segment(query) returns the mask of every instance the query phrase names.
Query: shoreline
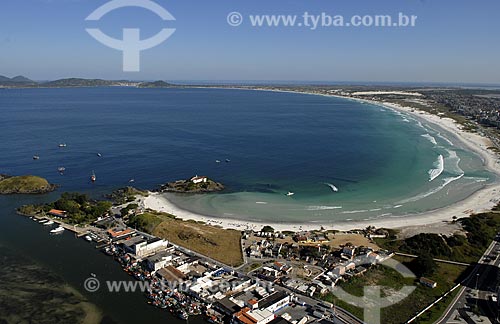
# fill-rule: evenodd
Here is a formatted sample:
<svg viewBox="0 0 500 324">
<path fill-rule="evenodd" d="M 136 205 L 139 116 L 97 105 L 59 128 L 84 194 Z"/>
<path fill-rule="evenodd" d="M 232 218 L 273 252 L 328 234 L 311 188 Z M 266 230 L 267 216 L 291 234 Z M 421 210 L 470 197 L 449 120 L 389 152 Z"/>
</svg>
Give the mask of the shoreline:
<svg viewBox="0 0 500 324">
<path fill-rule="evenodd" d="M 322 221 L 305 223 L 252 221 L 201 215 L 178 207 L 161 194 L 151 193 L 148 197 L 139 199 L 139 204 L 144 208 L 165 212 L 173 215 L 182 220 L 192 220 L 204 222 L 208 225 L 219 226 L 226 229 L 247 230 L 259 231 L 263 226 L 268 225 L 279 231 L 320 230 L 318 229 L 346 231 L 365 228 L 369 226 L 374 226 L 378 228 L 384 228 L 397 229 L 417 226 L 439 224 L 452 221 L 454 216 L 458 218 L 467 217 L 475 213 L 490 211 L 500 200 L 497 194 L 500 190 L 500 181 L 495 183 L 485 186 L 464 199 L 442 208 L 421 213 L 403 216 L 395 216 L 366 221 L 341 221 L 332 225 L 332 222 Z M 439 116 L 417 109 L 394 104 L 365 99 L 305 92 L 269 89 L 236 89 L 242 90 L 265 91 L 314 95 L 338 98 L 371 104 L 408 114 L 437 126 L 454 135 L 469 150 L 480 156 L 487 170 L 500 176 L 500 166 L 497 162 L 500 158 L 495 154 L 487 149 L 491 145 L 491 140 L 478 134 L 464 131 L 453 119 Z"/>
</svg>

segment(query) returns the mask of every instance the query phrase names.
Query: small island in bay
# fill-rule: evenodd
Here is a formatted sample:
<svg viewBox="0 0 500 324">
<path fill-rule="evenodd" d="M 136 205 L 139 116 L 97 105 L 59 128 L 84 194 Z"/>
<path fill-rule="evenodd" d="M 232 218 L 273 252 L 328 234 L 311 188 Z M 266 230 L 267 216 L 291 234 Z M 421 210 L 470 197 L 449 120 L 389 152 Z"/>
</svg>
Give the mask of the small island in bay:
<svg viewBox="0 0 500 324">
<path fill-rule="evenodd" d="M 31 175 L 17 176 L 12 176 L 0 174 L 0 194 L 42 194 L 50 192 L 55 190 L 57 186 L 53 184 L 51 184 L 45 179 L 41 177 Z"/>
<path fill-rule="evenodd" d="M 214 181 L 204 176 L 196 176 L 185 180 L 180 180 L 173 182 L 168 183 L 160 187 L 159 192 L 166 192 L 189 193 L 205 193 L 221 191 L 225 189 L 224 185 L 220 183 Z"/>
</svg>

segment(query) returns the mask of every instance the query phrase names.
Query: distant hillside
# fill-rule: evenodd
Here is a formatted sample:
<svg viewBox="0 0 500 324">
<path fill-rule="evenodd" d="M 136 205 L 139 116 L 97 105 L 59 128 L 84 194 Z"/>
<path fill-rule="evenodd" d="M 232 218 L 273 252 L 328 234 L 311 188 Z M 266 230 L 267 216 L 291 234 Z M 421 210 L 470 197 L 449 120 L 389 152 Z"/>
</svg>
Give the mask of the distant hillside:
<svg viewBox="0 0 500 324">
<path fill-rule="evenodd" d="M 139 84 L 138 87 L 141 88 L 167 88 L 174 87 L 175 85 L 168 83 L 164 81 L 156 81 L 152 82 L 144 82 Z"/>
<path fill-rule="evenodd" d="M 164 81 L 143 82 L 124 80 L 112 80 L 96 79 L 74 78 L 67 78 L 44 82 L 36 82 L 23 76 L 18 76 L 11 78 L 0 75 L 0 87 L 30 87 L 28 88 L 37 87 L 63 88 L 70 87 L 100 87 L 123 86 L 143 88 L 167 88 L 177 86 Z"/>
<path fill-rule="evenodd" d="M 98 79 L 93 79 L 71 78 L 66 79 L 62 79 L 48 82 L 41 84 L 41 86 L 46 87 L 90 87 L 111 86 L 115 86 L 129 84 L 134 84 L 133 82 L 127 81 L 114 81 Z"/>
<path fill-rule="evenodd" d="M 21 83 L 36 83 L 36 82 L 27 78 L 23 76 L 17 76 L 11 79 L 12 82 Z"/>
<path fill-rule="evenodd" d="M 0 75 L 0 85 L 8 86 L 13 85 L 11 86 L 26 85 L 33 85 L 37 84 L 36 82 L 27 78 L 23 76 L 17 76 L 13 78 L 10 78 L 3 76 Z"/>
</svg>

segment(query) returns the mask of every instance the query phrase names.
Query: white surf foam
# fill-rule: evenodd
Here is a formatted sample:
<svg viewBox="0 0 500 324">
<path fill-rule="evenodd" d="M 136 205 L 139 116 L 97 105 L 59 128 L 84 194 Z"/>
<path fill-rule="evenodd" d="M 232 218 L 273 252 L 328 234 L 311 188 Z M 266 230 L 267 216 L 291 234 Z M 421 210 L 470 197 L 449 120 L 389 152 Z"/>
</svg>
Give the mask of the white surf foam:
<svg viewBox="0 0 500 324">
<path fill-rule="evenodd" d="M 327 210 L 342 209 L 342 206 L 309 206 L 305 209 L 309 211 Z"/>
<path fill-rule="evenodd" d="M 437 145 L 437 142 L 435 138 L 429 134 L 423 134 L 425 135 L 420 135 L 430 141 L 433 145 Z"/>
<path fill-rule="evenodd" d="M 434 164 L 435 168 L 428 171 L 429 177 L 429 181 L 433 181 L 434 180 L 441 175 L 444 170 L 444 159 L 442 155 L 439 155 L 438 159 L 437 160 Z"/>
<path fill-rule="evenodd" d="M 464 175 L 465 174 L 462 174 L 456 177 L 447 178 L 443 179 L 443 184 L 429 191 L 415 196 L 398 202 L 399 204 L 403 204 L 411 202 L 415 202 L 439 192 L 449 184 L 453 182 L 454 181 L 461 179 Z"/>
<path fill-rule="evenodd" d="M 341 213 L 343 214 L 351 214 L 362 213 L 369 212 L 369 210 L 355 210 L 351 211 L 345 211 Z"/>
<path fill-rule="evenodd" d="M 446 164 L 446 171 L 457 174 L 461 174 L 465 172 L 460 168 L 459 164 L 461 160 L 456 151 L 450 150 L 447 149 L 448 156 L 445 160 Z"/>
<path fill-rule="evenodd" d="M 330 183 L 325 183 L 325 185 L 326 185 L 334 192 L 338 192 L 339 190 L 337 187 Z"/>
</svg>

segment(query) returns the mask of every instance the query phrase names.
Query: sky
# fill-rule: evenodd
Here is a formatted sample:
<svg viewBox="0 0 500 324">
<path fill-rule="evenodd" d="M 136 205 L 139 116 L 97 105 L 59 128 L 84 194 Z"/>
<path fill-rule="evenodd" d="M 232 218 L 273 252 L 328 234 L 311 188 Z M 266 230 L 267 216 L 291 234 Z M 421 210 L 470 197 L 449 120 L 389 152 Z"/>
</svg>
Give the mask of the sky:
<svg viewBox="0 0 500 324">
<path fill-rule="evenodd" d="M 97 21 L 87 21 L 86 17 L 110 0 L 0 0 L 0 75 L 12 76 L 23 75 L 36 80 L 49 80 L 70 77 L 140 80 L 222 80 L 386 82 L 431 82 L 500 84 L 500 1 L 496 0 L 153 0 L 176 18 L 172 21 L 165 21 L 148 9 L 130 6 L 110 11 Z M 343 27 L 319 26 L 315 29 L 305 26 L 252 27 L 250 15 L 296 15 L 301 23 L 305 12 L 311 15 L 343 16 L 347 22 L 355 15 L 389 15 L 397 20 L 399 13 L 418 16 L 414 27 Z M 141 39 L 151 38 L 163 28 L 175 28 L 173 35 L 160 45 L 140 52 L 140 72 L 123 72 L 123 52 L 104 45 L 87 33 L 86 28 L 97 28 L 112 38 L 122 40 L 124 28 L 139 28 Z M 243 18 L 239 27 L 228 24 L 228 13 L 239 12 Z"/>
</svg>

